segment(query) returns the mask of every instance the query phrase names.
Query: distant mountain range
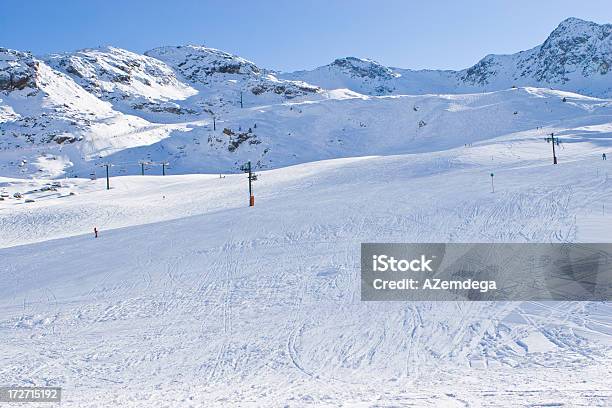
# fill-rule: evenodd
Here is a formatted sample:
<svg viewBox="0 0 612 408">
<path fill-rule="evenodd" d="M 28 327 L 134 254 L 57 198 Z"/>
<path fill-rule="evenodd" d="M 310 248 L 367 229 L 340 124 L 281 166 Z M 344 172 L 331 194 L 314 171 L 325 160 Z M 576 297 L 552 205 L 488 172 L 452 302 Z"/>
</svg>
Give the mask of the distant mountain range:
<svg viewBox="0 0 612 408">
<path fill-rule="evenodd" d="M 565 90 L 597 97 L 612 97 L 612 24 L 601 25 L 575 18 L 567 18 L 549 36 L 543 44 L 529 50 L 507 55 L 487 55 L 472 67 L 459 71 L 437 70 L 411 70 L 384 66 L 372 60 L 350 57 L 338 59 L 328 65 L 309 71 L 300 71 L 281 75 L 281 78 L 305 81 L 328 89 L 343 88 L 370 95 L 479 92 L 505 89 L 515 86 L 533 86 Z"/>
<path fill-rule="evenodd" d="M 282 73 L 260 67 L 240 57 L 215 49 L 193 45 L 155 48 L 143 55 L 114 47 L 106 47 L 38 57 L 26 52 L 0 48 L 0 175 L 39 174 L 46 176 L 79 175 L 94 170 L 101 160 L 132 162 L 136 160 L 173 159 L 176 171 L 220 171 L 235 168 L 244 160 L 253 159 L 261 167 L 272 167 L 322 158 L 392 152 L 394 147 L 409 150 L 405 137 L 406 132 L 415 141 L 414 131 L 430 125 L 422 134 L 449 128 L 431 126 L 435 117 L 446 117 L 437 110 L 466 109 L 472 99 L 461 97 L 456 104 L 445 97 L 411 97 L 398 102 L 374 100 L 373 96 L 477 93 L 523 87 L 551 88 L 601 98 L 612 97 L 612 27 L 571 18 L 562 22 L 541 46 L 511 55 L 489 55 L 472 67 L 461 71 L 411 70 L 387 67 L 371 60 L 347 57 L 310 71 Z M 378 132 L 387 132 L 385 149 L 370 148 Z M 397 114 L 406 116 L 406 129 L 383 123 L 388 114 L 388 121 L 397 121 Z M 556 99 L 560 94 L 527 91 L 521 94 L 528 99 L 540 95 Z M 354 137 L 367 134 L 367 139 L 349 142 L 346 134 L 349 129 Z M 373 115 L 371 124 L 358 119 L 360 115 L 366 117 Z M 507 125 L 503 131 L 524 127 Z M 504 106 L 503 111 L 515 111 L 516 107 Z M 418 140 L 412 147 L 425 148 Z M 377 112 L 359 113 L 370 108 Z"/>
</svg>

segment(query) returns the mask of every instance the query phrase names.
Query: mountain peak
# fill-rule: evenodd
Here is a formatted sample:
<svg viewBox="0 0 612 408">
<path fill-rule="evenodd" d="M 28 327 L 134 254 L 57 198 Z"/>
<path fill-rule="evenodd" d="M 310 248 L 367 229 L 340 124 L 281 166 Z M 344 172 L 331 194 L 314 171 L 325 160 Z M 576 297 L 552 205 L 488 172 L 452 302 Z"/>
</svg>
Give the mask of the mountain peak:
<svg viewBox="0 0 612 408">
<path fill-rule="evenodd" d="M 379 63 L 371 59 L 365 58 L 360 58 L 352 56 L 345 56 L 347 57 L 338 58 L 334 60 L 331 64 L 332 65 L 356 64 L 367 64 L 382 65 Z"/>
<path fill-rule="evenodd" d="M 568 17 L 560 22 L 558 26 L 563 26 L 579 24 L 596 24 L 596 23 L 579 18 L 575 17 Z"/>
<path fill-rule="evenodd" d="M 340 58 L 333 61 L 329 66 L 332 67 L 336 67 L 354 76 L 368 78 L 372 79 L 376 78 L 385 79 L 390 79 L 400 76 L 389 68 L 372 59 L 360 58 L 350 56 L 348 57 Z"/>
<path fill-rule="evenodd" d="M 583 37 L 591 37 L 596 36 L 600 37 L 604 34 L 603 38 L 606 38 L 612 30 L 612 24 L 598 24 L 594 22 L 584 20 L 575 17 L 571 17 L 564 20 L 552 31 L 547 40 L 551 39 Z"/>
<path fill-rule="evenodd" d="M 228 53 L 224 51 L 199 45 L 181 45 L 160 47 L 147 51 L 145 55 L 159 60 L 167 64 L 177 72 L 189 83 L 195 86 L 206 88 L 207 103 L 230 104 L 242 98 L 258 97 L 265 94 L 272 98 L 290 99 L 308 94 L 316 93 L 321 90 L 317 87 L 293 81 L 279 80 L 272 71 L 260 68 L 254 63 L 242 57 Z M 210 91 L 215 88 L 215 92 Z M 243 92 L 247 94 L 241 96 Z"/>
<path fill-rule="evenodd" d="M 577 27 L 598 26 L 600 25 L 594 22 L 585 20 L 575 17 L 569 17 L 560 22 L 557 28 Z"/>
<path fill-rule="evenodd" d="M 252 62 L 240 57 L 214 48 L 210 48 L 200 45 L 181 45 L 177 46 L 167 46 L 155 48 L 146 52 L 145 55 L 158 59 L 174 67 L 184 76 L 190 80 L 204 83 L 208 82 L 208 77 L 215 74 L 231 74 L 246 75 L 259 74 L 263 71 Z"/>
</svg>

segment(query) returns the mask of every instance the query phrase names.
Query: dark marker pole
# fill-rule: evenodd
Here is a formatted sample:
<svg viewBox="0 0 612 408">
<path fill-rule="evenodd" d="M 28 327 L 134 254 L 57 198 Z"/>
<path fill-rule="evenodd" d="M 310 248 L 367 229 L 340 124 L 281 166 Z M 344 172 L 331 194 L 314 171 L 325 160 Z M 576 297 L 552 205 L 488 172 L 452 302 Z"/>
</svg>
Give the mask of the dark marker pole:
<svg viewBox="0 0 612 408">
<path fill-rule="evenodd" d="M 247 166 L 249 185 L 249 197 L 253 196 L 252 195 L 252 176 L 251 161 L 249 161 Z"/>
<path fill-rule="evenodd" d="M 110 189 L 109 176 L 109 164 L 105 164 L 106 170 L 106 187 L 108 191 Z"/>
<path fill-rule="evenodd" d="M 162 174 L 163 176 L 167 175 L 165 173 L 165 167 L 167 163 L 165 162 L 163 162 L 162 165 Z"/>
<path fill-rule="evenodd" d="M 491 179 L 492 193 L 494 193 L 494 180 L 493 182 L 494 177 L 494 173 L 490 173 Z"/>
<path fill-rule="evenodd" d="M 240 95 L 240 105 L 242 109 L 243 107 L 243 93 L 241 90 Z"/>
<path fill-rule="evenodd" d="M 145 176 L 144 175 L 144 162 L 139 163 L 141 164 L 141 175 Z"/>
</svg>

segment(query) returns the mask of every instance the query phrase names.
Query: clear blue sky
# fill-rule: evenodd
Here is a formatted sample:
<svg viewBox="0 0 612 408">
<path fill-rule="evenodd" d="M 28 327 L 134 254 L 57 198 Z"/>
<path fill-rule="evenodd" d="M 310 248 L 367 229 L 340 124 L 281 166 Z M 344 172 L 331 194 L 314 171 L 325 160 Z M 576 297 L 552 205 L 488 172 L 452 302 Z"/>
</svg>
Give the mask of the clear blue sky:
<svg viewBox="0 0 612 408">
<path fill-rule="evenodd" d="M 468 67 L 488 53 L 511 53 L 540 44 L 562 19 L 573 16 L 601 23 L 612 23 L 612 0 L 459 0 L 453 1 L 417 0 L 347 1 L 323 0 L 255 0 L 249 1 L 145 0 L 2 0 L 0 7 L 0 46 L 31 51 L 37 54 L 67 51 L 102 45 L 112 45 L 139 52 L 163 45 L 202 44 L 243 56 L 264 67 L 286 71 L 310 68 L 326 64 L 338 57 L 349 56 L 368 57 L 387 65 L 408 68 L 430 68 L 455 69 Z"/>
</svg>

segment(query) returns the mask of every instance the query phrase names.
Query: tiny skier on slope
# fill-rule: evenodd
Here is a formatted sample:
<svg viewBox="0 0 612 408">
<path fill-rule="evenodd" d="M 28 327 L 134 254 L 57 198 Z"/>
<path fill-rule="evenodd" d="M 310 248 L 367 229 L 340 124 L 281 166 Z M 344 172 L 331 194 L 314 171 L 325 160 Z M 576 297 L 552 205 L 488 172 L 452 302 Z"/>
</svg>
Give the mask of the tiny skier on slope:
<svg viewBox="0 0 612 408">
<path fill-rule="evenodd" d="M 96 227 L 94 227 L 94 234 L 95 238 L 98 238 L 98 231 Z"/>
<path fill-rule="evenodd" d="M 607 160 L 607 158 L 605 153 L 602 153 L 602 160 Z"/>
</svg>

